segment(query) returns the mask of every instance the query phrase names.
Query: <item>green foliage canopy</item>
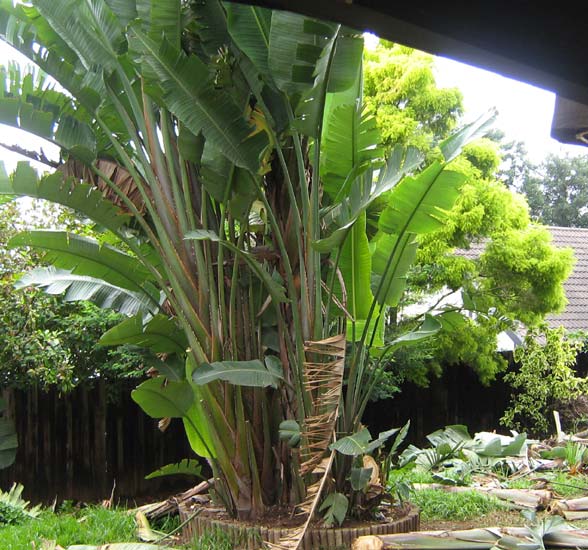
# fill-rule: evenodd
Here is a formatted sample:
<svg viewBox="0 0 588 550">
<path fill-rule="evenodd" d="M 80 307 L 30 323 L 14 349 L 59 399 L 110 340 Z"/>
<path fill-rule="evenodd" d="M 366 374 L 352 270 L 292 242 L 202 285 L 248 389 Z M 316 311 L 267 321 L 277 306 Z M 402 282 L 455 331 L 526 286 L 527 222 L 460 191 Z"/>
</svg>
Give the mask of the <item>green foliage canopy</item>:
<svg viewBox="0 0 588 550">
<path fill-rule="evenodd" d="M 442 296 L 463 291 L 467 297 L 463 307 L 476 316 L 458 327 L 447 322 L 434 341 L 425 341 L 419 347 L 397 352 L 393 372 L 420 384 L 427 384 L 427 372 L 440 373 L 443 365 L 464 363 L 472 366 L 483 382 L 490 382 L 507 364 L 496 351 L 496 335 L 505 330 L 517 330 L 518 321 L 532 326 L 542 321 L 548 313 L 561 311 L 566 302 L 562 286 L 573 266 L 573 255 L 570 249 L 557 250 L 550 242 L 551 238 L 546 228 L 531 224 L 531 215 L 525 197 L 512 191 L 499 179 L 504 140 L 499 131 L 493 136 L 479 139 L 465 146 L 462 154 L 450 167 L 468 177 L 445 223 L 437 231 L 420 236 L 416 261 L 409 274 L 407 294 L 401 306 L 421 302 L 435 303 Z M 439 89 L 435 83 L 431 56 L 402 46 L 381 42 L 379 46 L 365 55 L 366 75 L 365 84 L 366 102 L 374 111 L 378 125 L 389 144 L 400 141 L 431 152 L 430 146 L 437 144 L 456 123 L 463 110 L 461 94 L 455 89 Z M 518 157 L 522 147 L 512 144 L 505 154 L 518 179 L 525 182 L 529 173 Z M 409 325 L 415 321 L 404 316 L 399 326 Z M 548 189 L 542 188 L 536 194 L 544 200 Z"/>
<path fill-rule="evenodd" d="M 112 311 L 102 310 L 89 303 L 65 303 L 57 297 L 48 295 L 37 289 L 28 288 L 20 292 L 14 290 L 14 281 L 24 270 L 40 265 L 43 256 L 33 250 L 15 250 L 8 247 L 8 242 L 18 231 L 37 223 L 72 224 L 82 228 L 70 215 L 38 202 L 26 205 L 10 202 L 0 207 L 0 386 L 21 388 L 36 385 L 44 389 L 53 386 L 64 392 L 79 384 L 91 383 L 99 377 L 110 381 L 141 376 L 145 370 L 143 353 L 128 346 L 114 349 L 101 346 L 98 341 L 105 331 L 120 322 L 121 316 Z"/>
</svg>

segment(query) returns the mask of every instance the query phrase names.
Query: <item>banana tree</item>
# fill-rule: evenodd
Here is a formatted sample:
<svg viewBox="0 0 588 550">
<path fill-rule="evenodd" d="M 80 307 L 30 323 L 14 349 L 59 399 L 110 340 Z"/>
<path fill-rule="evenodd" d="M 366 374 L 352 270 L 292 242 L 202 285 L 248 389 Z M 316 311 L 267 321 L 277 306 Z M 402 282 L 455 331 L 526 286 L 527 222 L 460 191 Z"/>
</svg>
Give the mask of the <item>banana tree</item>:
<svg viewBox="0 0 588 550">
<path fill-rule="evenodd" d="M 188 3 L 177 0 L 34 0 L 27 5 L 0 0 L 0 37 L 29 58 L 37 68 L 6 67 L 0 80 L 0 120 L 59 145 L 62 157 L 50 174 L 37 175 L 27 163 L 21 163 L 12 175 L 0 175 L 0 195 L 36 197 L 57 202 L 95 221 L 100 240 L 57 231 L 30 231 L 14 238 L 12 245 L 42 248 L 49 266 L 26 274 L 19 285 L 36 285 L 71 300 L 90 300 L 130 316 L 103 336 L 105 346 L 131 342 L 153 350 L 159 375 L 142 383 L 132 396 L 151 417 L 181 419 L 193 450 L 211 463 L 216 496 L 234 517 L 256 519 L 272 505 L 303 506 L 309 519 L 324 492 L 345 488 L 352 463 L 331 444 L 359 432 L 361 416 L 387 354 L 396 347 L 432 335 L 439 324 L 430 318 L 415 332 L 386 343 L 383 330 L 389 308 L 396 306 L 421 233 L 436 230 L 457 194 L 464 177 L 447 167 L 466 141 L 483 133 L 491 116 L 480 119 L 440 146 L 442 160 L 419 172 L 423 160 L 415 151 L 396 149 L 384 159 L 375 122 L 361 104 L 362 35 L 343 26 L 288 13 L 209 0 Z M 386 205 L 378 221 L 374 221 L 374 204 Z"/>
</svg>

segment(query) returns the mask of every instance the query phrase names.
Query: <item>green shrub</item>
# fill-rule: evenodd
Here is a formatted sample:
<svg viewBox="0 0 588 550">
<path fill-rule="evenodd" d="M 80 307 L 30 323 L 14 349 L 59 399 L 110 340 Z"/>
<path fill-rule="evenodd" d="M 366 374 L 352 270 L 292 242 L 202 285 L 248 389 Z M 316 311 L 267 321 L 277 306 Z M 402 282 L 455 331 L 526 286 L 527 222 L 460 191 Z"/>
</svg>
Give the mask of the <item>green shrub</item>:
<svg viewBox="0 0 588 550">
<path fill-rule="evenodd" d="M 0 525 L 16 525 L 24 522 L 28 517 L 20 508 L 12 506 L 4 502 L 0 502 Z"/>
<path fill-rule="evenodd" d="M 563 328 L 551 329 L 545 326 L 540 329 L 530 330 L 525 339 L 524 345 L 515 350 L 514 358 L 518 365 L 518 369 L 504 375 L 504 381 L 512 386 L 513 392 L 510 404 L 500 421 L 504 425 L 518 431 L 525 431 L 539 437 L 547 435 L 552 412 L 561 404 L 569 401 L 588 391 L 588 380 L 576 376 L 572 368 L 581 344 L 571 340 L 565 336 Z"/>
</svg>

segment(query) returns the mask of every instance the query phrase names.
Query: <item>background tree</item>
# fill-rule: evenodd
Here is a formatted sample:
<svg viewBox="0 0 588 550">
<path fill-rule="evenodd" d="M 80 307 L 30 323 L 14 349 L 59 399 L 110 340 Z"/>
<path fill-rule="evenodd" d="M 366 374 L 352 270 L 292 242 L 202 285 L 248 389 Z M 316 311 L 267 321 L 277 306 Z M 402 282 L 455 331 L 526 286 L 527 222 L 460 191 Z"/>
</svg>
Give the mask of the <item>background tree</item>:
<svg viewBox="0 0 588 550">
<path fill-rule="evenodd" d="M 546 159 L 537 165 L 531 165 L 528 176 L 520 187 L 520 191 L 527 197 L 532 217 L 547 225 L 567 227 L 588 227 L 588 158 L 584 156 L 561 155 L 549 154 Z"/>
<path fill-rule="evenodd" d="M 515 359 L 519 365 L 519 369 L 506 374 L 503 379 L 511 388 L 512 392 L 509 405 L 500 422 L 507 427 L 519 431 L 525 431 L 535 437 L 548 437 L 552 411 L 568 406 L 575 399 L 585 394 L 588 389 L 588 379 L 577 376 L 573 368 L 583 344 L 580 340 L 566 334 L 563 328 L 553 329 L 543 326 L 532 330 L 525 336 L 525 345 L 518 348 L 515 352 Z"/>
<path fill-rule="evenodd" d="M 375 49 L 366 51 L 364 60 L 365 68 L 364 91 L 366 97 L 365 104 L 374 112 L 384 145 L 388 147 L 398 144 L 415 147 L 429 154 L 434 146 L 454 129 L 463 111 L 462 94 L 457 88 L 437 88 L 433 73 L 433 57 L 423 52 L 381 40 Z"/>
<path fill-rule="evenodd" d="M 16 292 L 13 284 L 25 271 L 42 265 L 41 255 L 33 249 L 11 249 L 7 243 L 20 231 L 41 225 L 55 228 L 67 226 L 88 233 L 89 227 L 75 218 L 72 213 L 43 201 L 31 201 L 25 204 L 11 201 L 0 207 L 0 387 L 22 388 L 36 385 L 44 389 L 54 386 L 61 391 L 68 391 L 80 384 L 91 384 L 100 378 L 112 382 L 125 378 L 138 378 L 145 372 L 144 364 L 147 360 L 143 353 L 129 346 L 114 349 L 98 345 L 98 341 L 103 333 L 121 321 L 121 316 L 110 310 L 102 310 L 87 302 L 67 302 L 31 287 Z"/>
<path fill-rule="evenodd" d="M 468 328 L 454 326 L 446 319 L 443 330 L 433 339 L 420 343 L 418 347 L 397 352 L 389 382 L 392 388 L 402 378 L 426 385 L 428 373 L 440 373 L 443 365 L 462 363 L 470 365 L 485 383 L 506 367 L 506 362 L 497 351 L 497 335 L 506 330 L 517 330 L 519 321 L 532 326 L 542 321 L 548 313 L 561 310 L 565 304 L 563 283 L 571 271 L 572 255 L 571 250 L 558 250 L 550 244 L 548 229 L 533 225 L 524 196 L 516 193 L 512 187 L 526 183 L 532 170 L 526 159 L 524 145 L 519 142 L 504 143 L 504 133 L 494 129 L 487 137 L 467 145 L 462 156 L 451 165 L 468 177 L 445 224 L 438 231 L 421 237 L 416 262 L 409 274 L 407 294 L 404 301 L 405 312 L 401 322 L 390 330 L 397 330 L 421 319 L 412 317 L 406 307 L 419 302 L 434 304 L 444 296 L 454 296 L 455 309 L 471 310 L 473 317 L 466 321 Z M 392 144 L 396 139 L 419 148 L 437 144 L 457 122 L 463 110 L 461 93 L 454 89 L 436 88 L 431 56 L 402 46 L 382 43 L 366 56 L 366 101 L 374 109 L 379 126 Z"/>
</svg>

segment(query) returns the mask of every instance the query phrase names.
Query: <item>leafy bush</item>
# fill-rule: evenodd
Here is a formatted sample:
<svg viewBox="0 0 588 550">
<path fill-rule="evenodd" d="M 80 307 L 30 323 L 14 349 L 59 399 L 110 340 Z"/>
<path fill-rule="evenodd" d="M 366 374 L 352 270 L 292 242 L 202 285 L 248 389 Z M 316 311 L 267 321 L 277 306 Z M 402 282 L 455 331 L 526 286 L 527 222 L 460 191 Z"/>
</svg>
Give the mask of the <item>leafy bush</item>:
<svg viewBox="0 0 588 550">
<path fill-rule="evenodd" d="M 13 483 L 12 487 L 8 492 L 0 491 L 0 525 L 13 525 L 23 523 L 26 519 L 35 518 L 40 514 L 40 504 L 29 509 L 29 502 L 24 500 L 21 496 L 24 489 L 22 484 Z"/>
<path fill-rule="evenodd" d="M 4 502 L 0 502 L 0 525 L 15 525 L 23 523 L 28 517 L 21 509 L 8 504 Z"/>
<path fill-rule="evenodd" d="M 509 428 L 531 432 L 534 436 L 543 436 L 548 434 L 550 414 L 561 404 L 571 400 L 586 392 L 588 388 L 588 380 L 576 376 L 572 368 L 576 361 L 576 357 L 581 344 L 566 337 L 563 328 L 551 329 L 546 327 L 529 331 L 522 346 L 515 351 L 515 359 L 519 368 L 504 375 L 504 381 L 514 389 L 509 406 L 501 419 L 501 423 Z"/>
</svg>

